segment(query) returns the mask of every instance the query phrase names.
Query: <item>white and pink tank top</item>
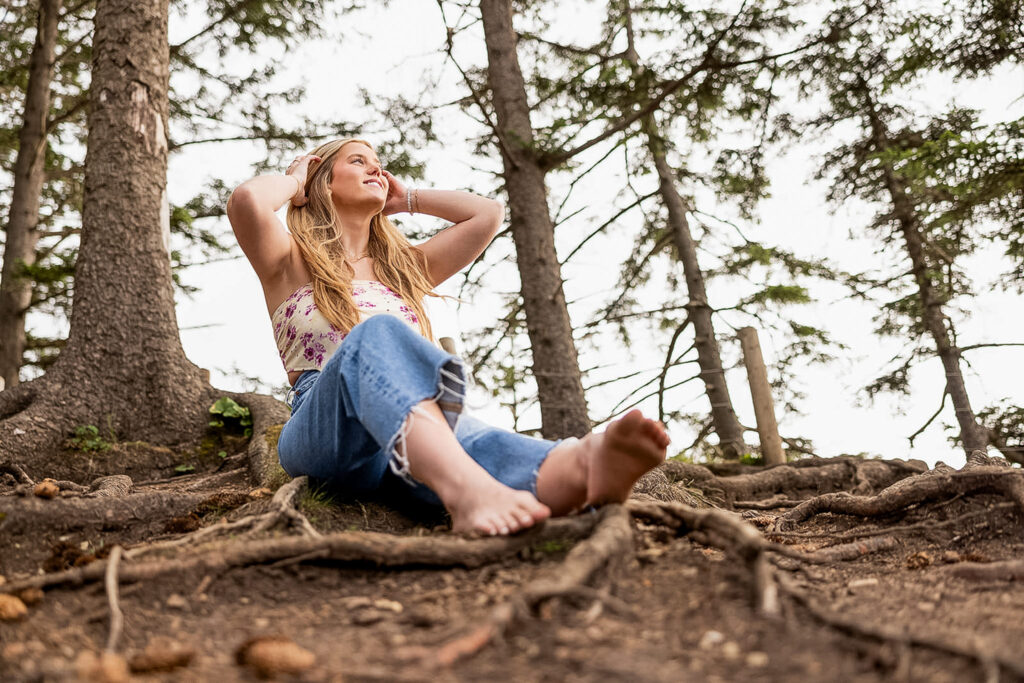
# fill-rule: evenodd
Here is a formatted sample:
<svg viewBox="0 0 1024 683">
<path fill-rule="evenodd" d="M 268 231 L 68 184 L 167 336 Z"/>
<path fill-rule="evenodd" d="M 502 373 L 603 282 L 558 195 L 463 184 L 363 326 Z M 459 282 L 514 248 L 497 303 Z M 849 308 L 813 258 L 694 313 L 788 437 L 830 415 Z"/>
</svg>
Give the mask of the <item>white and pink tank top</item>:
<svg viewBox="0 0 1024 683">
<path fill-rule="evenodd" d="M 318 309 L 314 301 L 312 283 L 307 283 L 299 288 L 280 304 L 271 317 L 276 341 L 280 356 L 286 372 L 310 370 L 319 370 L 340 345 L 346 335 L 330 324 Z M 413 309 L 394 291 L 383 283 L 372 280 L 352 280 L 352 294 L 360 313 L 360 321 L 379 314 L 393 315 L 404 321 L 417 332 L 421 333 L 418 317 Z"/>
</svg>

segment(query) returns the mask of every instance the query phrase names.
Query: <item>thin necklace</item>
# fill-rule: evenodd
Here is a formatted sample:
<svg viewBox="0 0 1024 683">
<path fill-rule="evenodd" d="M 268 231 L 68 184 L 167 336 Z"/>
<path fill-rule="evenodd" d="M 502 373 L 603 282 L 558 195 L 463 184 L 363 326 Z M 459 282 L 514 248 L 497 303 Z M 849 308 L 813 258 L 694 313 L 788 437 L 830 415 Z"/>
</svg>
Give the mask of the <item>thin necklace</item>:
<svg viewBox="0 0 1024 683">
<path fill-rule="evenodd" d="M 366 258 L 368 258 L 371 256 L 368 254 L 366 254 L 354 260 L 349 259 L 345 259 L 347 262 L 351 264 L 356 263 Z"/>
</svg>

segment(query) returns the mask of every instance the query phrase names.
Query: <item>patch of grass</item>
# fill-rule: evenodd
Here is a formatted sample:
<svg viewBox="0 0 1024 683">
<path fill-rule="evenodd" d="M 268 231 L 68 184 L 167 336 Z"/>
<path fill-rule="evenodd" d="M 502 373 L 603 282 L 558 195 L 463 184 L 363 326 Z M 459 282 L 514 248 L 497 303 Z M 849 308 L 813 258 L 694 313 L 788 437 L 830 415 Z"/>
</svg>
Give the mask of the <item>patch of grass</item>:
<svg viewBox="0 0 1024 683">
<path fill-rule="evenodd" d="M 279 463 L 275 462 L 272 466 L 267 478 L 266 486 L 273 491 L 275 491 L 285 484 L 292 480 L 292 478 L 283 468 Z"/>
<path fill-rule="evenodd" d="M 534 544 L 531 548 L 536 552 L 544 554 L 556 554 L 566 552 L 574 545 L 571 541 L 563 539 L 552 539 Z"/>
</svg>

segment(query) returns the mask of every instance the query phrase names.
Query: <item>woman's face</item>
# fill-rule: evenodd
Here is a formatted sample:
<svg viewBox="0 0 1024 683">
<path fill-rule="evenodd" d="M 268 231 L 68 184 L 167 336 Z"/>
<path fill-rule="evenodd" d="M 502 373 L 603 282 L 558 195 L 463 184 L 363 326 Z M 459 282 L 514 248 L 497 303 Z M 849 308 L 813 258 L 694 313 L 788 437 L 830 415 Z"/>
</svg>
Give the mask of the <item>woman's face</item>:
<svg viewBox="0 0 1024 683">
<path fill-rule="evenodd" d="M 336 205 L 347 208 L 361 206 L 373 208 L 375 213 L 383 209 L 388 193 L 388 183 L 376 154 L 371 148 L 361 142 L 351 142 L 342 146 L 333 161 L 331 188 L 332 198 Z"/>
</svg>

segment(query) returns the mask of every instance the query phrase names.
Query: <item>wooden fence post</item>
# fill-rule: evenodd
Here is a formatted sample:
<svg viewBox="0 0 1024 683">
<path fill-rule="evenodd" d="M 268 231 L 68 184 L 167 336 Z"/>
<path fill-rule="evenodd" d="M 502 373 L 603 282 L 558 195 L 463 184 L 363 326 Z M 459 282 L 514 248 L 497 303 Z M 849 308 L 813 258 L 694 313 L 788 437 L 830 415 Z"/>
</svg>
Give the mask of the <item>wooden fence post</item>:
<svg viewBox="0 0 1024 683">
<path fill-rule="evenodd" d="M 752 327 L 745 327 L 738 330 L 754 408 L 757 429 L 759 436 L 764 463 L 768 465 L 784 464 L 785 460 L 774 411 L 774 405 L 756 330 Z"/>
</svg>

